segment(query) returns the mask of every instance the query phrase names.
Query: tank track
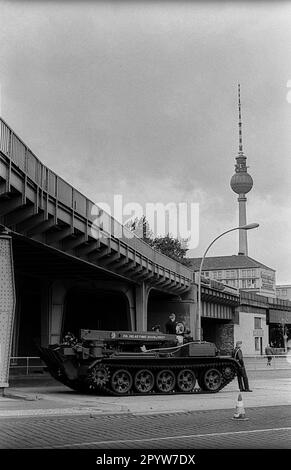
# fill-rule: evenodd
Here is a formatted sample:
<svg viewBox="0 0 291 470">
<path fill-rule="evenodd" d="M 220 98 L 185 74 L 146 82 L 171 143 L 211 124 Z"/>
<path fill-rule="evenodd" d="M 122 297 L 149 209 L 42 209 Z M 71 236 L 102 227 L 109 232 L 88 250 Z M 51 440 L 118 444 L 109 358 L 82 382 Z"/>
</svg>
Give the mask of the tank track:
<svg viewBox="0 0 291 470">
<path fill-rule="evenodd" d="M 117 364 L 106 363 L 105 365 L 101 359 L 99 366 L 108 368 L 109 376 L 106 382 L 98 385 L 90 383 L 90 374 L 86 379 L 88 386 L 88 391 L 97 395 L 123 396 L 164 395 L 189 394 L 208 394 L 217 393 L 228 385 L 236 376 L 236 371 L 233 365 L 232 373 L 227 377 L 223 372 L 224 369 L 230 366 L 230 362 L 226 360 L 217 362 L 218 361 L 209 362 L 207 365 L 200 363 L 195 364 L 195 366 L 179 365 L 166 365 L 142 366 L 137 364 L 129 365 L 128 362 L 121 362 Z M 161 392 L 154 387 L 151 391 L 145 392 L 135 391 L 133 384 L 126 393 L 119 393 L 112 389 L 110 385 L 110 380 L 114 372 L 121 370 L 127 371 L 132 376 L 132 382 L 137 370 L 146 369 L 153 373 L 155 384 L 158 371 L 167 370 L 174 372 L 176 381 L 174 389 L 168 392 Z M 188 391 L 182 391 L 177 389 L 177 376 L 179 372 L 186 369 L 190 370 L 195 374 L 196 380 L 192 390 Z M 205 389 L 202 383 L 202 374 L 211 369 L 218 370 L 221 374 L 221 384 L 214 390 Z M 196 386 L 198 381 L 198 389 Z"/>
<path fill-rule="evenodd" d="M 144 357 L 143 360 L 131 358 L 130 364 L 128 358 L 103 358 L 97 359 L 94 363 L 90 362 L 83 368 L 76 362 L 74 365 L 71 361 L 66 360 L 62 354 L 57 350 L 51 350 L 43 348 L 40 352 L 43 359 L 46 363 L 49 371 L 54 378 L 70 388 L 79 392 L 98 395 L 121 396 L 156 395 L 191 394 L 202 394 L 217 393 L 228 385 L 237 375 L 238 365 L 237 361 L 231 358 L 217 356 L 212 358 L 208 357 L 192 358 L 170 358 L 158 359 Z M 135 389 L 134 384 L 134 377 L 138 370 L 149 371 L 154 384 L 150 390 L 145 392 Z M 131 384 L 128 389 L 120 393 L 112 388 L 111 380 L 115 372 L 122 371 L 124 375 L 130 378 Z M 157 374 L 164 370 L 174 375 L 175 386 L 170 390 L 159 390 L 157 386 Z M 177 379 L 179 372 L 184 370 L 194 374 L 195 379 L 191 388 L 185 391 L 178 388 L 177 383 Z M 204 379 L 206 372 L 212 370 L 219 383 L 212 385 L 210 373 L 208 387 L 205 383 Z"/>
</svg>

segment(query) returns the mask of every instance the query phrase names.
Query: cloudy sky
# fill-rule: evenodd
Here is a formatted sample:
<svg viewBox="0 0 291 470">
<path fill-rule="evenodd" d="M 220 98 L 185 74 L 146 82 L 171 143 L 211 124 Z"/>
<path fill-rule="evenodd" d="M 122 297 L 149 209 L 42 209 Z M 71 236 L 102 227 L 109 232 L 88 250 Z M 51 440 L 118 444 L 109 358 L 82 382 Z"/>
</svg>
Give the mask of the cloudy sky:
<svg viewBox="0 0 291 470">
<path fill-rule="evenodd" d="M 1 115 L 44 163 L 94 201 L 111 203 L 114 194 L 121 194 L 125 203 L 133 201 L 144 205 L 148 202 L 192 202 L 200 204 L 200 243 L 189 255 L 200 256 L 213 238 L 221 232 L 238 224 L 238 210 L 236 196 L 230 189 L 229 182 L 233 173 L 238 144 L 237 117 L 237 83 L 241 83 L 244 149 L 255 185 L 248 196 L 248 222 L 260 222 L 260 228 L 248 233 L 249 255 L 277 270 L 277 282 L 291 284 L 291 250 L 290 241 L 291 219 L 291 100 L 288 96 L 288 79 L 291 93 L 291 2 L 248 2 L 108 1 L 104 2 L 64 1 L 8 1 L 0 1 L 0 59 Z M 212 249 L 210 255 L 238 254 L 238 235 L 233 233 L 221 239 Z"/>
</svg>

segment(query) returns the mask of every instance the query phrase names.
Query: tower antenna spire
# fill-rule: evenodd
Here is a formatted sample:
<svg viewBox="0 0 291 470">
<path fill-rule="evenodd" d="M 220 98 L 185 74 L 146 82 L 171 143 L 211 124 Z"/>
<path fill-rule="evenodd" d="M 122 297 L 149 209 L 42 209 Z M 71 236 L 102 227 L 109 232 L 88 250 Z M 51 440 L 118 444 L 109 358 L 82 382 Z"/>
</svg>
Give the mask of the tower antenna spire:
<svg viewBox="0 0 291 470">
<path fill-rule="evenodd" d="M 243 226 L 247 224 L 246 211 L 246 200 L 247 202 L 246 194 L 252 189 L 253 183 L 253 179 L 247 171 L 247 167 L 246 163 L 247 157 L 243 154 L 242 131 L 241 102 L 240 91 L 240 84 L 238 84 L 238 97 L 239 131 L 239 144 L 238 155 L 236 156 L 235 173 L 232 177 L 230 184 L 233 191 L 238 194 L 239 212 L 239 226 Z M 241 229 L 239 232 L 239 255 L 248 255 L 247 234 L 245 230 Z"/>
<path fill-rule="evenodd" d="M 238 84 L 238 102 L 239 120 L 239 124 L 238 122 L 239 128 L 239 153 L 243 153 L 242 133 L 242 125 L 241 108 L 240 91 L 240 84 Z"/>
</svg>

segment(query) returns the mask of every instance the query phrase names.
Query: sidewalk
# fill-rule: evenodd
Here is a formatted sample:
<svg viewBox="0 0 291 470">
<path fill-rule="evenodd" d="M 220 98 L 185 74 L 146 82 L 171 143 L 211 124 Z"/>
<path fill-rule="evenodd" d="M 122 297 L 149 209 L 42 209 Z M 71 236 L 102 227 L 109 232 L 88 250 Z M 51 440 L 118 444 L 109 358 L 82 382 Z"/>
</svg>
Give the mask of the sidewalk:
<svg viewBox="0 0 291 470">
<path fill-rule="evenodd" d="M 267 367 L 267 357 L 259 355 L 257 356 L 250 356 L 244 355 L 244 362 L 246 367 L 248 371 L 261 370 L 291 370 L 291 355 L 286 356 L 282 355 L 278 356 L 272 356 L 271 365 Z"/>
<path fill-rule="evenodd" d="M 0 397 L 0 418 L 10 417 L 68 415 L 98 415 L 123 413 L 142 414 L 185 412 L 200 410 L 234 409 L 239 391 L 236 379 L 220 392 L 213 394 L 186 394 L 135 396 L 124 397 L 100 396 L 81 394 L 73 391 L 47 376 L 41 378 L 12 380 L 10 388 L 6 389 L 4 397 Z M 291 405 L 291 370 L 273 371 L 268 368 L 268 372 L 254 371 L 249 371 L 249 377 L 253 393 L 242 393 L 245 407 L 263 407 L 268 406 Z"/>
</svg>

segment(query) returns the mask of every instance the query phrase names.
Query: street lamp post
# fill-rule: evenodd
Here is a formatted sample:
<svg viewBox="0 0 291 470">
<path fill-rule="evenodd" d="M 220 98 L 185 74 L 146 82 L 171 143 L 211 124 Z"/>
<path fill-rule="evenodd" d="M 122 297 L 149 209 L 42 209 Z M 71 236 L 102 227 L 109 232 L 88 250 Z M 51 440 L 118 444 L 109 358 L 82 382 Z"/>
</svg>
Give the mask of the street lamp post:
<svg viewBox="0 0 291 470">
<path fill-rule="evenodd" d="M 198 313 L 197 324 L 198 340 L 201 340 L 201 277 L 203 266 L 204 260 L 209 250 L 214 243 L 220 238 L 226 234 L 233 231 L 238 230 L 248 230 L 253 229 L 259 227 L 259 223 L 253 223 L 247 225 L 236 227 L 228 230 L 222 233 L 213 240 L 209 245 L 205 251 L 201 260 L 199 272 L 198 285 Z"/>
</svg>

